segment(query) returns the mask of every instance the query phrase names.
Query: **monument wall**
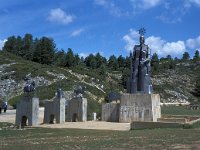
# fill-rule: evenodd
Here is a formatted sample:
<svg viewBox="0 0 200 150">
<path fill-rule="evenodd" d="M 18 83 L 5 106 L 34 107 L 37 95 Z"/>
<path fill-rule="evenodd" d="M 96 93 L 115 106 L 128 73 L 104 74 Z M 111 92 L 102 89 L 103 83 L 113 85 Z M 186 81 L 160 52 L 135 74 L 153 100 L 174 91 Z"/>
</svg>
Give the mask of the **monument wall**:
<svg viewBox="0 0 200 150">
<path fill-rule="evenodd" d="M 83 121 L 87 121 L 87 99 L 82 97 L 74 97 L 76 98 L 72 98 L 69 102 L 68 100 L 68 104 L 66 110 L 66 121 L 71 122 Z"/>
<path fill-rule="evenodd" d="M 130 94 L 126 93 L 122 95 L 121 100 L 119 111 L 119 122 L 131 122 L 129 123 L 136 121 L 143 121 L 156 122 L 158 117 L 159 119 L 161 116 L 160 102 L 160 98 L 159 94 L 148 94 L 140 93 Z"/>
<path fill-rule="evenodd" d="M 107 104 L 102 104 L 102 116 L 101 120 L 103 121 L 114 122 L 119 122 L 119 108 L 120 104 L 118 103 L 105 103 Z"/>
<path fill-rule="evenodd" d="M 52 101 L 52 100 L 45 101 L 44 117 L 44 123 L 54 123 L 54 119 L 56 123 L 64 123 L 65 121 L 65 98 L 59 97 L 61 98 L 57 97 Z"/>
</svg>

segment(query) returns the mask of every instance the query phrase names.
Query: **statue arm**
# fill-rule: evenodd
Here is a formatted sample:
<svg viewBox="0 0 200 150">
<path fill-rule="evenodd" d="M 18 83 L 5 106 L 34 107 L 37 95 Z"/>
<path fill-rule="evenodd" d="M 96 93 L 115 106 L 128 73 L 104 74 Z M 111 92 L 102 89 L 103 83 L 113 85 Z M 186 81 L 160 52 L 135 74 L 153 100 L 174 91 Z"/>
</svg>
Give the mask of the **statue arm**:
<svg viewBox="0 0 200 150">
<path fill-rule="evenodd" d="M 151 61 L 151 57 L 150 50 L 148 47 L 147 52 L 147 58 L 144 60 L 139 62 L 142 64 L 146 64 L 150 62 Z"/>
</svg>

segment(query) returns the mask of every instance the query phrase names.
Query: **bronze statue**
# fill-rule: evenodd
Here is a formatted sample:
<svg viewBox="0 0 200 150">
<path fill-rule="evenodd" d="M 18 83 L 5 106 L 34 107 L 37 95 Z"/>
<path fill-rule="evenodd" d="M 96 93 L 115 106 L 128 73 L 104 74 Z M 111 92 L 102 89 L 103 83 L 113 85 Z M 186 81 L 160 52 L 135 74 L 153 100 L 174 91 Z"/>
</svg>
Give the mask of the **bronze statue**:
<svg viewBox="0 0 200 150">
<path fill-rule="evenodd" d="M 140 45 L 135 45 L 134 48 L 133 55 L 132 52 L 130 53 L 131 67 L 131 73 L 129 79 L 128 77 L 127 86 L 127 92 L 130 93 L 134 93 L 141 92 L 151 94 L 153 90 L 152 87 L 152 85 L 150 79 L 151 66 L 150 65 L 151 58 L 150 57 L 150 50 L 148 46 L 148 45 L 145 44 L 145 37 L 144 39 L 145 30 L 146 29 L 142 28 L 139 30 L 140 38 Z"/>
</svg>

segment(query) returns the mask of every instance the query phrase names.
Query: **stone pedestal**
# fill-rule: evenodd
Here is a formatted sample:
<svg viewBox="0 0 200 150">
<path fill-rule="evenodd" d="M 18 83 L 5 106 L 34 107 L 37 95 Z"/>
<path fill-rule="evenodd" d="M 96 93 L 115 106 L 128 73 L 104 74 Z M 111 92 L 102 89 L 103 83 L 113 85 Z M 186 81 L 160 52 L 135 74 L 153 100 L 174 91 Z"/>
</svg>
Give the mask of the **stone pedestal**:
<svg viewBox="0 0 200 150">
<path fill-rule="evenodd" d="M 56 123 L 64 123 L 65 121 L 65 98 L 61 98 L 55 97 L 53 101 L 51 100 L 45 101 L 44 119 L 44 123 L 50 124 L 48 123 L 54 123 L 54 119 Z"/>
<path fill-rule="evenodd" d="M 39 113 L 39 98 L 28 96 L 24 96 L 22 100 L 17 104 L 16 113 L 16 125 L 19 126 L 25 126 L 27 125 L 32 126 L 36 126 L 38 125 Z M 28 120 L 28 125 L 27 123 Z"/>
<path fill-rule="evenodd" d="M 121 100 L 119 111 L 119 122 L 128 123 L 128 122 L 131 123 L 135 121 L 142 121 L 157 122 L 157 119 L 161 117 L 160 101 L 160 97 L 159 94 L 146 94 L 142 93 L 130 94 L 127 93 L 122 95 Z"/>
<path fill-rule="evenodd" d="M 105 103 L 107 104 L 102 104 L 102 119 L 101 119 L 102 121 L 115 122 L 119 122 L 119 105 L 120 107 L 119 103 Z"/>
<path fill-rule="evenodd" d="M 68 100 L 68 104 L 66 110 L 67 111 L 66 114 L 66 121 L 71 122 L 87 121 L 87 100 L 86 98 L 78 97 L 74 97 L 76 98 L 72 98 L 69 102 Z"/>
</svg>

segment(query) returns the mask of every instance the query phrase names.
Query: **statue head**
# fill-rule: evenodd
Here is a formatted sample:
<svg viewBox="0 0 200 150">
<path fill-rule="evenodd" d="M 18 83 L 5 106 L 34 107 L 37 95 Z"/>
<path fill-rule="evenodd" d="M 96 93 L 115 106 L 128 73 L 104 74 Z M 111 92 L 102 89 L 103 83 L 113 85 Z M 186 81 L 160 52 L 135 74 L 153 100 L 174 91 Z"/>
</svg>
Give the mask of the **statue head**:
<svg viewBox="0 0 200 150">
<path fill-rule="evenodd" d="M 142 45 L 146 42 L 145 41 L 144 35 L 146 32 L 145 28 L 141 28 L 139 29 L 140 39 L 140 45 Z"/>
<path fill-rule="evenodd" d="M 145 43 L 145 39 L 143 35 L 141 36 L 140 37 L 140 45 L 143 45 Z"/>
</svg>

